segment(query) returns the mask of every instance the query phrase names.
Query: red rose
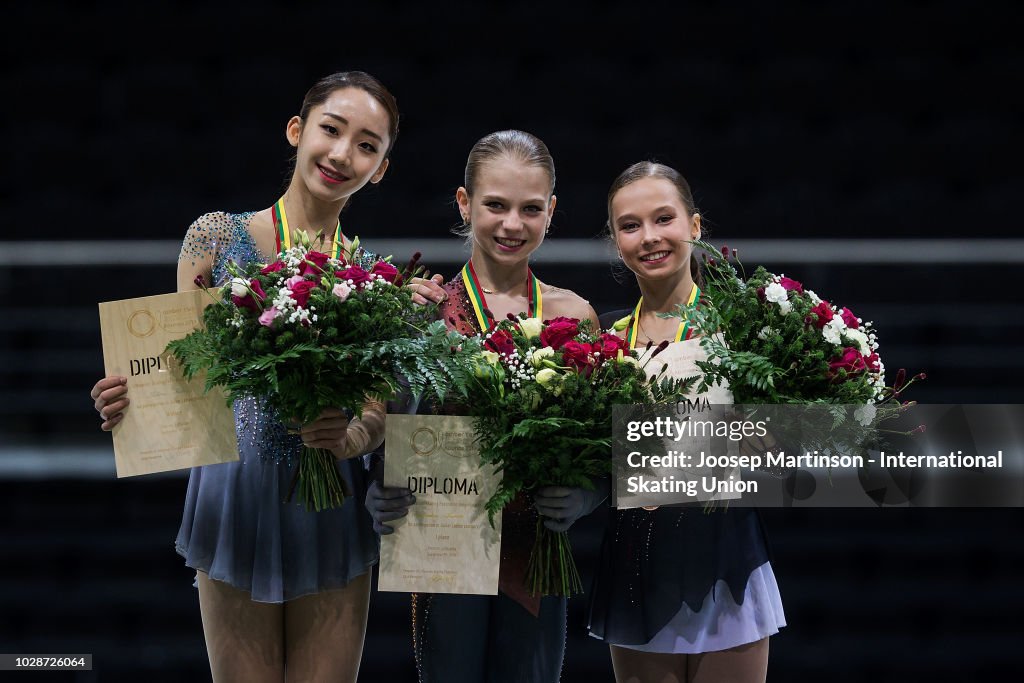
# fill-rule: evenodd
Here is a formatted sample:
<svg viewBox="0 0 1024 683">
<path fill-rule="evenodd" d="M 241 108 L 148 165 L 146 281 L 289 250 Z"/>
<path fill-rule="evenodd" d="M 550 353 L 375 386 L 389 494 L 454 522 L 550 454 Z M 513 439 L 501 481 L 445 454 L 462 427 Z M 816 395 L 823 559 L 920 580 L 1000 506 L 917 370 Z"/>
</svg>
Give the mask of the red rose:
<svg viewBox="0 0 1024 683">
<path fill-rule="evenodd" d="M 379 276 L 389 282 L 394 283 L 398 276 L 398 269 L 392 264 L 383 261 L 379 261 L 372 266 L 371 274 Z"/>
<path fill-rule="evenodd" d="M 803 293 L 802 283 L 787 277 L 780 277 L 779 283 L 786 291 L 795 291 L 799 293 Z"/>
<path fill-rule="evenodd" d="M 550 320 L 540 334 L 540 338 L 542 346 L 549 346 L 556 350 L 560 349 L 577 335 L 579 330 L 578 324 L 579 320 L 560 316 Z"/>
<path fill-rule="evenodd" d="M 817 319 L 814 324 L 819 329 L 824 327 L 834 316 L 834 314 L 829 303 L 825 301 L 822 301 L 809 311 L 815 315 Z"/>
<path fill-rule="evenodd" d="M 839 376 L 840 371 L 844 371 L 849 375 L 855 375 L 864 372 L 868 367 L 863 356 L 857 348 L 853 347 L 847 347 L 843 349 L 842 354 L 829 362 L 830 372 L 830 376 L 835 379 Z M 876 354 L 872 354 L 875 358 L 876 368 L 877 366 L 877 358 Z"/>
<path fill-rule="evenodd" d="M 848 328 L 853 329 L 859 329 L 859 324 L 856 315 L 845 306 L 840 313 L 841 317 Z"/>
<path fill-rule="evenodd" d="M 277 272 L 283 269 L 285 265 L 283 261 L 276 261 L 266 266 L 259 271 L 264 275 Z"/>
<path fill-rule="evenodd" d="M 563 363 L 581 373 L 588 374 L 595 362 L 591 355 L 594 350 L 591 344 L 569 341 L 561 348 Z"/>
<path fill-rule="evenodd" d="M 595 346 L 594 351 L 600 353 L 602 360 L 612 359 L 617 357 L 618 351 L 622 350 L 624 354 L 628 354 L 628 345 L 626 341 L 616 335 L 608 333 L 603 333 Z"/>
<path fill-rule="evenodd" d="M 329 255 L 319 252 L 311 251 L 306 254 L 304 262 L 300 265 L 299 274 L 303 276 L 308 275 L 320 276 L 324 271 L 324 266 L 329 259 Z"/>
<path fill-rule="evenodd" d="M 866 365 L 868 370 L 872 372 L 879 372 L 879 367 L 880 359 L 877 353 L 873 352 L 867 356 L 863 356 Z"/>
<path fill-rule="evenodd" d="M 305 280 L 296 283 L 290 288 L 292 292 L 291 297 L 299 308 L 306 308 L 312 290 L 317 286 L 315 282 Z"/>
<path fill-rule="evenodd" d="M 240 308 L 248 308 L 257 313 L 262 309 L 260 303 L 267 297 L 258 280 L 252 279 L 249 285 L 251 291 L 244 296 L 240 297 L 232 294 L 232 300 L 235 305 Z"/>
<path fill-rule="evenodd" d="M 336 277 L 342 280 L 351 280 L 354 286 L 361 289 L 367 283 L 371 281 L 371 275 L 366 271 L 357 265 L 353 265 L 335 273 Z"/>
<path fill-rule="evenodd" d="M 498 329 L 491 334 L 484 342 L 484 347 L 488 350 L 499 354 L 505 356 L 512 354 L 516 349 L 514 342 L 510 334 L 505 329 Z"/>
</svg>

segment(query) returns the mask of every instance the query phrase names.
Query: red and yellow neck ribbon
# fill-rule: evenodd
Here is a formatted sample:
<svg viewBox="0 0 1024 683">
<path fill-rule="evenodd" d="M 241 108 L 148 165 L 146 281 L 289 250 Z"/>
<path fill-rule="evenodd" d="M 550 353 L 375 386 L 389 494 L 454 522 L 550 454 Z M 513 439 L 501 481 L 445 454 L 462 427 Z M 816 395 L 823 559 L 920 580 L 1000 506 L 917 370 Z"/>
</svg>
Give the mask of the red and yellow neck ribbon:
<svg viewBox="0 0 1024 683">
<path fill-rule="evenodd" d="M 687 317 L 680 323 L 673 341 L 677 342 L 690 339 L 693 335 L 691 324 L 692 311 L 699 306 L 701 297 L 701 289 L 694 283 L 691 289 L 686 305 L 689 310 Z M 641 296 L 634 310 L 628 328 L 626 337 L 630 350 L 635 348 L 643 299 Z"/>
<path fill-rule="evenodd" d="M 289 225 L 282 197 L 272 207 L 272 217 L 275 227 L 277 253 L 292 248 L 292 235 Z M 341 258 L 345 247 L 345 238 L 341 230 L 340 219 L 335 230 L 331 257 L 337 259 Z"/>
<path fill-rule="evenodd" d="M 481 332 L 485 332 L 495 324 L 495 320 L 487 315 L 488 308 L 483 289 L 480 285 L 470 259 L 464 266 L 461 273 L 464 285 L 478 322 Z M 539 281 L 528 268 L 528 307 L 527 316 L 532 317 L 542 318 L 542 295 Z"/>
</svg>

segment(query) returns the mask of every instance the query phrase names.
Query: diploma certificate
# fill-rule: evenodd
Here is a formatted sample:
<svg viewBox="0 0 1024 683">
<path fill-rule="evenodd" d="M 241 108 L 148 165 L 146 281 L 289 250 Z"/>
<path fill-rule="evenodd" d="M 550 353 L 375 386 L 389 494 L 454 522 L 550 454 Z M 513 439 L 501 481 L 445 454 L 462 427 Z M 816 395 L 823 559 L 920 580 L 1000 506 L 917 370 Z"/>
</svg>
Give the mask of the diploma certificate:
<svg viewBox="0 0 1024 683">
<path fill-rule="evenodd" d="M 378 590 L 393 591 L 497 595 L 500 555 L 501 513 L 495 515 L 494 529 L 489 523 L 485 503 L 496 490 L 500 478 L 490 465 L 481 466 L 471 418 L 456 416 L 387 415 L 384 485 L 411 488 L 417 500 L 405 518 L 389 523 L 395 527 L 395 533 L 381 537 L 379 578 Z"/>
<path fill-rule="evenodd" d="M 166 344 L 185 336 L 199 325 L 206 305 L 213 302 L 209 294 L 201 290 L 100 303 L 99 310 L 105 374 L 127 377 L 130 403 L 122 421 L 112 430 L 117 477 L 123 477 L 160 472 L 239 460 L 233 413 L 226 403 L 225 395 L 218 387 L 204 394 L 205 377 L 199 376 L 189 382 L 183 378 L 171 354 L 165 354 Z"/>
</svg>

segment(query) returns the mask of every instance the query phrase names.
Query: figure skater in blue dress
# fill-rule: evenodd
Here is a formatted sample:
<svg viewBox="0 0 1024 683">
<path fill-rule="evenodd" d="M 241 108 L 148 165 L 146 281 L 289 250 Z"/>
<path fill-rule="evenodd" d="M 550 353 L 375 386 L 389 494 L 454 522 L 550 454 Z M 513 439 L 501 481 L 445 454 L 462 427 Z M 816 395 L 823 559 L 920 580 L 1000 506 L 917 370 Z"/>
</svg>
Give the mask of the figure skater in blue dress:
<svg viewBox="0 0 1024 683">
<path fill-rule="evenodd" d="M 699 505 L 612 510 L 591 595 L 589 628 L 592 635 L 609 643 L 617 683 L 757 683 L 766 680 L 770 636 L 786 625 L 779 592 L 769 558 L 768 544 L 756 508 L 734 507 L 707 512 Z M 624 170 L 613 184 L 608 197 L 608 227 L 623 262 L 635 275 L 643 297 L 630 312 L 631 323 L 621 332 L 636 349 L 670 342 L 648 366 L 652 372 L 667 363 L 667 374 L 680 378 L 700 374 L 695 362 L 705 358 L 698 339 L 679 318 L 660 318 L 657 314 L 673 311 L 679 304 L 694 306 L 700 302 L 700 271 L 689 242 L 700 237 L 701 224 L 688 183 L 675 169 L 659 164 L 642 161 Z M 705 395 L 713 405 L 733 403 L 728 387 L 716 386 Z"/>
<path fill-rule="evenodd" d="M 356 681 L 366 627 L 372 565 L 377 562 L 377 544 L 370 517 L 362 504 L 367 478 L 358 456 L 373 450 L 383 440 L 384 406 L 368 401 L 361 419 L 348 420 L 342 409 L 329 409 L 293 436 L 263 400 L 256 397 L 234 403 L 240 460 L 191 470 L 182 522 L 175 549 L 196 572 L 203 627 L 214 682 Z M 323 251 L 337 250 L 344 240 L 338 217 L 351 196 L 368 184 L 377 184 L 385 176 L 400 119 L 394 97 L 377 79 L 360 71 L 334 73 L 318 81 L 307 93 L 298 114 L 289 120 L 284 133 L 295 150 L 295 165 L 287 189 L 273 207 L 246 213 L 212 212 L 199 217 L 187 231 L 178 261 L 177 290 L 193 289 L 196 276 L 220 285 L 227 277 L 226 263 L 270 262 L 281 247 L 284 226 L 326 236 Z M 303 445 L 331 450 L 352 495 L 338 508 L 313 513 L 297 502 L 283 503 Z M 127 378 L 105 377 L 90 392 L 105 431 L 115 428 L 129 404 Z M 418 303 L 443 300 L 444 294 L 436 281 L 415 278 L 410 284 Z"/>
</svg>

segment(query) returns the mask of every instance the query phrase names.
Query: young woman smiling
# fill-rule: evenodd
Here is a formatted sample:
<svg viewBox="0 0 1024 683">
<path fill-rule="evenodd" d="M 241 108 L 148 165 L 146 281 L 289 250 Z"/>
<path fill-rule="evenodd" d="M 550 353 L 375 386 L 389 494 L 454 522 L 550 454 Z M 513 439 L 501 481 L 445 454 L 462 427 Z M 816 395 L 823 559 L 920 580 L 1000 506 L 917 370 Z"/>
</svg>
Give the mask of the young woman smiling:
<svg viewBox="0 0 1024 683">
<path fill-rule="evenodd" d="M 330 409 L 292 436 L 261 398 L 255 397 L 234 404 L 240 461 L 192 469 L 176 549 L 197 572 L 200 608 L 212 674 L 215 681 L 355 681 L 361 656 L 369 601 L 370 569 L 378 558 L 371 520 L 359 500 L 367 484 L 358 455 L 371 451 L 383 438 L 384 406 L 368 402 L 361 420 L 349 421 L 340 409 Z M 321 79 L 306 94 L 299 113 L 286 123 L 286 139 L 296 149 L 295 166 L 287 189 L 272 207 L 249 213 L 207 213 L 189 227 L 177 262 L 178 291 L 192 289 L 197 276 L 219 284 L 228 277 L 226 263 L 266 262 L 290 241 L 292 230 L 327 236 L 322 250 L 337 255 L 345 242 L 338 216 L 351 197 L 366 185 L 380 182 L 389 166 L 389 154 L 398 132 L 399 115 L 394 98 L 381 83 L 367 73 L 339 72 Z M 312 513 L 298 503 L 283 503 L 303 444 L 332 450 L 338 459 L 338 470 L 356 497 L 338 508 Z M 118 424 L 128 406 L 126 377 L 107 377 L 96 383 L 91 394 L 106 431 Z M 438 283 L 415 278 L 411 285 L 420 303 L 445 297 Z"/>
<path fill-rule="evenodd" d="M 601 495 L 563 487 L 547 487 L 537 492 L 532 504 L 523 496 L 504 509 L 498 596 L 426 594 L 413 595 L 414 649 L 421 682 L 428 683 L 532 682 L 553 683 L 559 680 L 564 652 L 566 628 L 566 598 L 531 596 L 524 580 L 538 513 L 546 517 L 545 526 L 561 532 L 600 503 Z M 590 304 L 572 292 L 541 282 L 529 267 L 529 257 L 544 242 L 556 203 L 554 163 L 545 144 L 523 131 L 509 130 L 488 134 L 474 145 L 467 160 L 463 186 L 457 189 L 456 199 L 463 222 L 461 234 L 471 240 L 472 254 L 461 273 L 444 285 L 448 297 L 441 310 L 448 324 L 466 334 L 482 334 L 498 319 L 523 312 L 546 320 L 561 316 L 590 320 L 596 330 L 597 318 Z M 415 500 L 408 489 L 383 487 L 374 481 L 367 494 L 367 505 L 381 534 L 393 532 L 388 523 L 404 516 Z"/>
<path fill-rule="evenodd" d="M 769 637 L 786 623 L 763 529 L 756 508 L 734 507 L 707 513 L 699 506 L 612 510 L 590 601 L 590 634 L 609 643 L 617 682 L 653 683 L 756 682 L 766 680 Z M 630 313 L 630 322 L 621 333 L 634 349 L 669 342 L 650 367 L 667 365 L 670 376 L 685 377 L 700 374 L 695 361 L 705 357 L 688 321 L 657 316 L 681 305 L 700 306 L 700 271 L 689 242 L 701 236 L 701 224 L 688 183 L 675 169 L 659 164 L 642 161 L 624 170 L 612 185 L 608 198 L 608 227 L 624 264 L 635 274 L 642 296 Z M 715 406 L 733 403 L 728 387 L 716 386 L 703 395 Z"/>
</svg>

